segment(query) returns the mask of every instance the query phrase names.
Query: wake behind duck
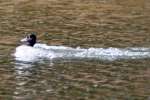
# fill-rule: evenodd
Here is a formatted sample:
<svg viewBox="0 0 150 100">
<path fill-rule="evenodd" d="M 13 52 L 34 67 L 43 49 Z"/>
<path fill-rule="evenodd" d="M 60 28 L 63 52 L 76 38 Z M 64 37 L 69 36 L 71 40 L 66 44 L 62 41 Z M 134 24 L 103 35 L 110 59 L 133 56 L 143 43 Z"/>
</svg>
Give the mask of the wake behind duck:
<svg viewBox="0 0 150 100">
<path fill-rule="evenodd" d="M 86 49 L 80 48 L 75 48 L 63 46 L 49 46 L 45 44 L 36 43 L 36 35 L 32 34 L 31 34 L 24 39 L 20 40 L 26 44 L 17 47 L 15 52 L 14 55 L 16 60 L 23 61 L 32 62 L 37 61 L 40 59 L 48 59 L 52 60 L 56 58 L 68 59 L 93 59 L 106 60 L 113 61 L 119 59 L 137 59 L 150 58 L 150 48 L 141 48 L 143 47 L 135 48 L 123 48 L 125 49 L 119 48 L 111 48 L 113 47 L 107 48 L 90 48 Z"/>
</svg>

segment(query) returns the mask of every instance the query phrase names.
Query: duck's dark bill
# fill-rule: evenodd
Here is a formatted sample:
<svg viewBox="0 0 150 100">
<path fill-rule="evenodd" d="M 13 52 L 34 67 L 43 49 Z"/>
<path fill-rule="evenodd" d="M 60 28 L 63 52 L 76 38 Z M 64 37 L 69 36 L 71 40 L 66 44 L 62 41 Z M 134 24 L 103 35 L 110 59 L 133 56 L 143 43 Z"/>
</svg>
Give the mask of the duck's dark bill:
<svg viewBox="0 0 150 100">
<path fill-rule="evenodd" d="M 27 37 L 20 40 L 22 42 L 27 42 L 28 40 L 28 38 Z"/>
</svg>

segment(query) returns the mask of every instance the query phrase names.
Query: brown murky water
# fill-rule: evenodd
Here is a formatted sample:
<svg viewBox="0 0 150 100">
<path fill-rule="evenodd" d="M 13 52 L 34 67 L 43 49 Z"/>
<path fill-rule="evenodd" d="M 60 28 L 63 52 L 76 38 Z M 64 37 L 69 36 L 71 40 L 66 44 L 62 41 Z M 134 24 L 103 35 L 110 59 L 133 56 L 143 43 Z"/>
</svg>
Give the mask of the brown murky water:
<svg viewBox="0 0 150 100">
<path fill-rule="evenodd" d="M 23 37 L 25 32 L 37 32 L 38 38 L 40 42 L 49 44 L 50 45 L 65 45 L 73 47 L 77 47 L 78 46 L 86 48 L 93 47 L 115 47 L 119 48 L 132 47 L 149 47 L 150 41 L 150 1 L 146 0 L 60 0 L 0 0 L 0 65 L 0 100 L 66 100 L 150 100 L 150 59 L 128 60 L 120 60 L 111 62 L 107 61 L 93 60 L 60 60 L 56 61 L 52 64 L 46 60 L 40 63 L 23 63 L 15 61 L 11 55 L 19 44 L 19 40 Z"/>
</svg>

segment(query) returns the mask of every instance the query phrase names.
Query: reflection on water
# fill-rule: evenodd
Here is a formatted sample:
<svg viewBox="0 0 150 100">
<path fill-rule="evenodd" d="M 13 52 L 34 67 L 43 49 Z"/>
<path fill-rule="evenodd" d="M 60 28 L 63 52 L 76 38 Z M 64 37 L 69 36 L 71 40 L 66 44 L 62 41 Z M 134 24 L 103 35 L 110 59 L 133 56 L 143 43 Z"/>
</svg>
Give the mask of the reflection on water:
<svg viewBox="0 0 150 100">
<path fill-rule="evenodd" d="M 58 79 L 57 78 L 53 79 L 50 79 L 52 73 L 53 76 L 55 76 L 55 72 L 45 72 L 46 71 L 50 71 L 54 69 L 50 68 L 39 68 L 37 67 L 41 65 L 39 65 L 30 63 L 16 62 L 15 65 L 15 87 L 12 89 L 14 90 L 13 94 L 13 98 L 16 99 L 40 99 L 38 98 L 44 99 L 49 97 L 46 96 L 49 96 L 53 94 L 55 94 L 54 88 L 52 87 L 54 87 L 56 82 L 54 81 Z M 45 76 L 46 74 L 47 73 L 49 74 L 49 76 Z M 51 64 L 47 67 L 51 67 L 52 66 Z M 59 76 L 60 75 L 56 76 L 59 77 Z M 52 86 L 53 84 L 54 86 Z M 40 94 L 42 95 L 39 95 Z"/>
<path fill-rule="evenodd" d="M 13 87 L 13 94 L 12 94 L 14 99 L 36 99 L 40 98 L 43 99 L 50 98 L 67 99 L 68 97 L 72 97 L 76 99 L 90 99 L 88 100 L 95 99 L 108 99 L 110 98 L 117 99 L 121 98 L 126 99 L 147 99 L 149 96 L 149 81 L 148 79 L 150 78 L 149 74 L 149 70 L 148 66 L 144 65 L 145 63 L 149 64 L 149 60 L 144 59 L 146 60 L 140 60 L 113 62 L 101 62 L 94 60 L 89 61 L 84 60 L 80 61 L 78 60 L 74 61 L 65 60 L 55 61 L 53 62 L 54 66 L 48 65 L 49 60 L 42 64 L 22 63 L 17 63 L 15 64 L 14 75 L 15 87 Z M 144 64 L 142 65 L 143 62 Z"/>
<path fill-rule="evenodd" d="M 24 85 L 28 84 L 29 80 L 28 81 L 27 77 L 31 77 L 32 76 L 32 72 L 29 71 L 32 69 L 32 65 L 30 64 L 22 64 L 24 63 L 17 64 L 16 62 L 15 69 L 15 75 L 16 73 L 15 77 L 16 83 L 16 87 L 14 89 L 14 97 L 15 99 L 19 98 L 23 98 L 23 96 L 18 96 L 24 94 L 25 91 L 27 94 L 25 94 L 25 97 L 29 95 L 30 95 L 29 89 L 27 89 Z"/>
<path fill-rule="evenodd" d="M 20 43 L 18 41 L 24 36 L 24 32 L 38 32 L 38 38 L 42 43 L 50 45 L 60 45 L 72 47 L 91 48 L 107 48 L 112 47 L 117 48 L 140 47 L 149 48 L 150 38 L 150 13 L 150 2 L 147 0 L 92 0 L 78 0 L 74 1 L 66 0 L 1 0 L 0 3 L 0 65 L 0 100 L 6 100 L 10 99 L 19 100 L 84 100 L 149 100 L 150 96 L 150 69 L 149 67 L 150 63 L 149 58 L 135 59 L 121 59 L 114 61 L 103 61 L 96 59 L 60 59 L 52 61 L 45 59 L 41 61 L 33 63 L 19 62 L 14 59 L 11 55 Z"/>
</svg>

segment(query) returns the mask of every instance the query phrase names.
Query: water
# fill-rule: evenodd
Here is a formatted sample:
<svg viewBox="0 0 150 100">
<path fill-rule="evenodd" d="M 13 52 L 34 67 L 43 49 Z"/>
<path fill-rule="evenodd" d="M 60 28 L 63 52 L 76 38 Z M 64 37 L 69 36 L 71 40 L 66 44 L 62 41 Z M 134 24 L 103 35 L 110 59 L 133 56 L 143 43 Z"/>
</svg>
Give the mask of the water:
<svg viewBox="0 0 150 100">
<path fill-rule="evenodd" d="M 0 3 L 0 55 L 0 99 L 5 100 L 11 99 L 16 100 L 39 100 L 84 100 L 149 100 L 150 96 L 150 82 L 149 53 L 150 31 L 149 27 L 150 23 L 149 13 L 150 9 L 149 6 L 150 2 L 146 0 L 128 0 L 124 1 L 120 0 L 95 0 L 91 1 L 77 0 L 76 1 L 64 0 L 60 1 L 56 0 L 37 0 L 33 1 L 27 0 L 23 0 L 19 1 L 15 0 L 1 0 Z M 116 57 L 118 59 L 106 59 L 104 60 L 100 58 L 97 59 L 89 58 L 89 56 L 85 56 L 81 59 L 82 56 L 71 59 L 67 58 L 56 59 L 52 60 L 45 58 L 33 62 L 29 62 L 17 60 L 12 55 L 15 51 L 16 47 L 20 45 L 19 41 L 23 38 L 25 34 L 24 32 L 37 32 L 39 42 L 51 46 L 55 46 L 72 47 L 75 53 L 81 50 L 83 52 L 92 48 L 99 51 L 103 51 L 100 56 L 105 53 L 109 53 L 106 58 L 111 58 L 109 54 L 119 52 Z M 129 53 L 125 53 L 124 51 L 129 51 Z M 95 57 L 92 51 L 92 55 Z"/>
<path fill-rule="evenodd" d="M 86 49 L 78 47 L 77 48 L 73 48 L 64 46 L 49 46 L 45 44 L 42 44 L 38 43 L 33 46 L 35 47 L 31 47 L 24 45 L 23 45 L 16 47 L 15 53 L 12 55 L 14 56 L 16 60 L 20 61 L 33 62 L 39 61 L 45 58 L 46 60 L 46 58 L 51 61 L 55 60 L 56 59 L 89 59 L 106 60 L 111 61 L 125 59 L 131 59 L 129 60 L 135 59 L 150 58 L 150 48 L 123 48 L 125 49 L 117 48 L 111 48 L 113 47 L 107 48 L 90 48 Z"/>
</svg>

